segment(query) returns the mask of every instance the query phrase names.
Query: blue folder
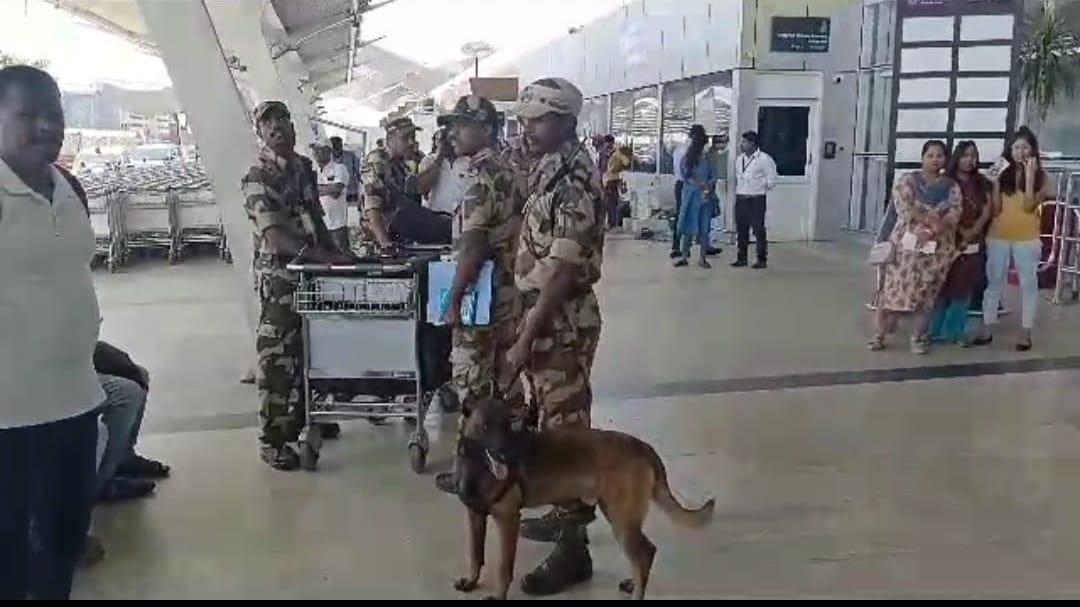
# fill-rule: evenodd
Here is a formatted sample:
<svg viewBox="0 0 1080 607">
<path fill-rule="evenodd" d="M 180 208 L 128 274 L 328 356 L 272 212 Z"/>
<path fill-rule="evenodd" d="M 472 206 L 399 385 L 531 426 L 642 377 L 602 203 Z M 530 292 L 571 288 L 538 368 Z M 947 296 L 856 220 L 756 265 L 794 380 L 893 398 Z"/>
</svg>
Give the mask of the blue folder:
<svg viewBox="0 0 1080 607">
<path fill-rule="evenodd" d="M 463 299 L 460 317 L 464 326 L 486 326 L 490 324 L 494 290 L 493 276 L 494 266 L 493 261 L 486 261 L 481 268 L 477 281 L 467 291 Z M 449 300 L 457 265 L 457 261 L 433 261 L 428 266 L 427 322 L 436 325 L 443 325 L 445 312 L 449 306 Z"/>
</svg>

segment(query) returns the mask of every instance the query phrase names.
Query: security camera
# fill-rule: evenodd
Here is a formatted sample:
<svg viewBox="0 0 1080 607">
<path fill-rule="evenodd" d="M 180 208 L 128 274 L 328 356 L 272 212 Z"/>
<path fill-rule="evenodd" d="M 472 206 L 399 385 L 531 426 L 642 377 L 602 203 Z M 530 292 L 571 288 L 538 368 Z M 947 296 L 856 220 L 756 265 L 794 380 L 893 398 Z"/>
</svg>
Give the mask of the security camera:
<svg viewBox="0 0 1080 607">
<path fill-rule="evenodd" d="M 833 76 L 833 80 L 834 84 L 839 84 L 843 82 L 843 76 L 838 74 Z"/>
</svg>

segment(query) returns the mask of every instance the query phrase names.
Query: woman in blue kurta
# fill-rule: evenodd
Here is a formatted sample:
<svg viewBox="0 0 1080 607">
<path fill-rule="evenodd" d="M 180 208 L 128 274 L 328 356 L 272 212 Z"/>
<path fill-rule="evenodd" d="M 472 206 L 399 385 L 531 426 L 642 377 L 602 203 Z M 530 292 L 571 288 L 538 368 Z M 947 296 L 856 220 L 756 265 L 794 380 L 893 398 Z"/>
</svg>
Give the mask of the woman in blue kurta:
<svg viewBox="0 0 1080 607">
<path fill-rule="evenodd" d="M 699 265 L 704 268 L 711 267 L 706 257 L 710 244 L 710 224 L 718 203 L 714 193 L 716 177 L 713 163 L 704 151 L 706 138 L 703 130 L 691 130 L 691 141 L 681 166 L 676 168 L 683 181 L 682 196 L 677 223 L 676 237 L 680 239 L 682 256 L 674 263 L 676 267 L 687 266 L 693 239 L 697 241 L 700 246 L 700 258 Z"/>
</svg>

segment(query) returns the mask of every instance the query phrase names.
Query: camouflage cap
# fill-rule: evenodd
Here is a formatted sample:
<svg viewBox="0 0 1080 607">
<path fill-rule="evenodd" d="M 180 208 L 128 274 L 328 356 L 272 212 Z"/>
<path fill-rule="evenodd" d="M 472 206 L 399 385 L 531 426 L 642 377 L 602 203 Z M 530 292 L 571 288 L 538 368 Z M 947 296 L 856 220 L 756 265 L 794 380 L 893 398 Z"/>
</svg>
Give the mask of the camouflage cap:
<svg viewBox="0 0 1080 607">
<path fill-rule="evenodd" d="M 486 98 L 476 95 L 467 95 L 460 98 L 451 112 L 438 117 L 437 122 L 441 127 L 458 122 L 470 122 L 494 125 L 498 119 L 498 113 L 493 103 Z"/>
<path fill-rule="evenodd" d="M 252 112 L 253 120 L 256 124 L 265 119 L 273 115 L 277 115 L 286 119 L 291 119 L 291 113 L 285 103 L 277 100 L 270 100 L 259 103 Z"/>
<path fill-rule="evenodd" d="M 387 137 L 390 137 L 400 133 L 404 133 L 422 131 L 423 129 L 415 125 L 411 119 L 407 117 L 401 117 L 386 123 L 385 128 Z"/>
<path fill-rule="evenodd" d="M 583 95 L 577 87 L 565 79 L 559 78 L 544 78 L 527 85 L 520 95 L 515 110 L 516 115 L 524 119 L 538 118 L 549 113 L 577 116 L 581 112 L 583 104 Z"/>
</svg>

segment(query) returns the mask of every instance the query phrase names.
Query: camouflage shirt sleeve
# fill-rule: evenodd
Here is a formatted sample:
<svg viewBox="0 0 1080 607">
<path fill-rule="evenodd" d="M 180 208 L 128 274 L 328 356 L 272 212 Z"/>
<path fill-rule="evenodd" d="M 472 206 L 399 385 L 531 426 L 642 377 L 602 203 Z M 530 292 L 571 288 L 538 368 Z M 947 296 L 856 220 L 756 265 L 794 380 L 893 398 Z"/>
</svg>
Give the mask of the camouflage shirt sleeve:
<svg viewBox="0 0 1080 607">
<path fill-rule="evenodd" d="M 461 218 L 461 232 L 476 231 L 488 231 L 495 227 L 498 214 L 497 210 L 498 201 L 493 181 L 488 175 L 482 172 L 477 178 L 473 179 L 463 195 L 459 211 Z"/>
<path fill-rule="evenodd" d="M 364 210 L 380 210 L 388 206 L 389 198 L 389 188 L 385 181 L 388 169 L 388 158 L 377 149 L 367 155 L 361 173 L 361 180 L 363 185 L 364 201 Z"/>
<path fill-rule="evenodd" d="M 267 184 L 265 172 L 259 166 L 253 166 L 242 180 L 242 188 L 245 199 L 245 209 L 256 233 L 261 235 L 271 228 L 280 228 L 287 229 L 289 224 L 288 214 L 283 206 L 283 200 L 280 194 Z"/>
<path fill-rule="evenodd" d="M 550 250 L 549 256 L 577 266 L 585 266 L 589 261 L 592 249 L 596 246 L 595 240 L 598 229 L 597 204 L 593 193 L 578 181 L 568 179 L 558 186 L 553 194 L 552 203 L 555 207 L 553 231 L 553 240 Z"/>
</svg>

